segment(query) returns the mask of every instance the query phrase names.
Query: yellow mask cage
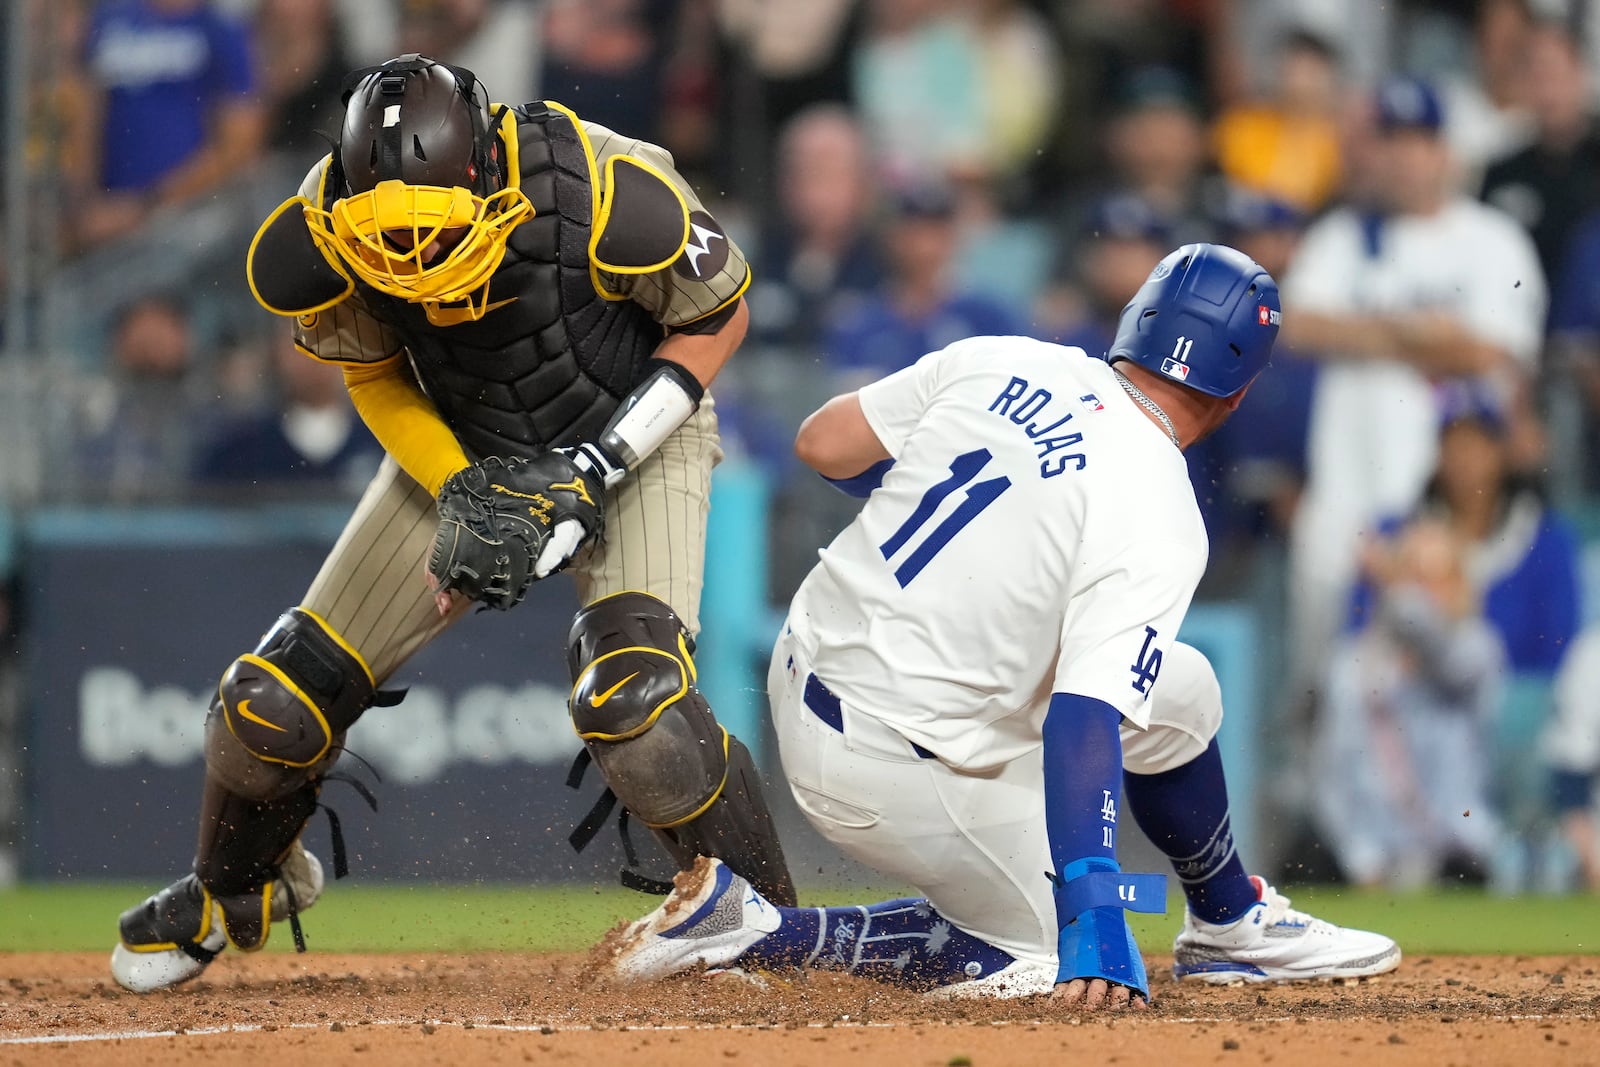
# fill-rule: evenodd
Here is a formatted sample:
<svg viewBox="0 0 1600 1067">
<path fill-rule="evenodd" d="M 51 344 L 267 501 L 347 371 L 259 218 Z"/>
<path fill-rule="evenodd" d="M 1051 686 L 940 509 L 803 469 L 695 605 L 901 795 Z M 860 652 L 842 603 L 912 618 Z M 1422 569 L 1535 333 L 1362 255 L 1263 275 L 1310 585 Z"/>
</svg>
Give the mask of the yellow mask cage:
<svg viewBox="0 0 1600 1067">
<path fill-rule="evenodd" d="M 409 185 L 397 179 L 380 182 L 374 189 L 339 199 L 327 211 L 309 204 L 304 211 L 311 236 L 324 253 L 334 255 L 365 283 L 386 294 L 425 306 L 432 321 L 442 306 L 461 304 L 467 320 L 480 319 L 485 312 L 490 279 L 502 261 L 512 229 L 533 214 L 533 207 L 521 190 L 514 118 L 507 113 L 502 126 L 508 150 L 506 187 L 483 198 L 467 189 Z M 450 246 L 431 263 L 423 262 L 426 251 L 437 239 Z M 409 238 L 409 248 L 389 239 L 393 234 Z"/>
</svg>

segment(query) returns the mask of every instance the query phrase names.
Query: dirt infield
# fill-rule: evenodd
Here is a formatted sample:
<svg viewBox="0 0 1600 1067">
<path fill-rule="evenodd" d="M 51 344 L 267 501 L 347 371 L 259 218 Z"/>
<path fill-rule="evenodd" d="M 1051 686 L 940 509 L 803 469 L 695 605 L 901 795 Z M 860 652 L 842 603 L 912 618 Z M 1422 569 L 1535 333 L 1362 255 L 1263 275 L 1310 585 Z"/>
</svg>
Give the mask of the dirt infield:
<svg viewBox="0 0 1600 1067">
<path fill-rule="evenodd" d="M 673 1065 L 894 1063 L 898 1067 L 981 1067 L 1069 1062 L 1074 1055 L 1096 1064 L 1508 1064 L 1593 1064 L 1600 1061 L 1600 957 L 1440 957 L 1406 961 L 1397 973 L 1367 983 L 1214 988 L 1154 981 L 1155 1007 L 1145 1014 L 1104 1017 L 1053 1012 L 1046 1001 L 933 1004 L 909 993 L 842 976 L 814 974 L 757 987 L 741 979 L 696 977 L 626 990 L 596 988 L 579 956 L 354 956 L 315 954 L 224 957 L 198 982 L 173 992 L 143 997 L 125 993 L 109 982 L 104 955 L 0 954 L 0 1064 L 210 1064 L 295 1058 L 326 1065 L 544 1062 Z"/>
</svg>

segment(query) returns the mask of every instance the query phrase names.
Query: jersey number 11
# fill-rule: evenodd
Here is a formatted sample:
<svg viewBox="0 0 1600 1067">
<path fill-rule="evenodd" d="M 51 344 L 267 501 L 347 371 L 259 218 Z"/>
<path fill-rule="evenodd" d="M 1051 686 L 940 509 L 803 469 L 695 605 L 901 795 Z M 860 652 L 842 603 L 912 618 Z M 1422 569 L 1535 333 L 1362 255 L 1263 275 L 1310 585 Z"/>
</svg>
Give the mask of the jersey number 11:
<svg viewBox="0 0 1600 1067">
<path fill-rule="evenodd" d="M 949 541 L 1011 485 L 1009 478 L 1001 476 L 970 485 L 962 502 L 907 553 L 893 573 L 902 589 L 908 585 Z M 974 481 L 992 457 L 988 449 L 980 449 L 957 456 L 950 462 L 950 476 L 928 488 L 909 517 L 879 548 L 887 562 L 900 553 L 928 522 L 939 505 L 954 492 Z"/>
</svg>

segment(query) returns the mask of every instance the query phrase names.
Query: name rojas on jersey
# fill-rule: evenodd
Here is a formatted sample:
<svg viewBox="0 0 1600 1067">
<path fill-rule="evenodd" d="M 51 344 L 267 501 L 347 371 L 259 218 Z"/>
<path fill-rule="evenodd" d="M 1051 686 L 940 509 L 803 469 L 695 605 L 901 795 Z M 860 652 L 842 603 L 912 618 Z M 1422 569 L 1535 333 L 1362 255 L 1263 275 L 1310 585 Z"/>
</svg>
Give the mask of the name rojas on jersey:
<svg viewBox="0 0 1600 1067">
<path fill-rule="evenodd" d="M 1068 469 L 1082 470 L 1088 461 L 1083 452 L 1059 453 L 1084 443 L 1083 432 L 1061 432 L 1076 416 L 1066 403 L 1057 400 L 1050 390 L 1033 384 L 1026 378 L 1013 374 L 1009 381 L 988 407 L 988 411 L 1002 415 L 1021 428 L 1034 443 L 1038 456 L 1040 476 L 1046 478 L 1060 475 Z M 1094 393 L 1078 396 L 1077 402 L 1090 411 L 1102 411 L 1103 405 Z"/>
</svg>

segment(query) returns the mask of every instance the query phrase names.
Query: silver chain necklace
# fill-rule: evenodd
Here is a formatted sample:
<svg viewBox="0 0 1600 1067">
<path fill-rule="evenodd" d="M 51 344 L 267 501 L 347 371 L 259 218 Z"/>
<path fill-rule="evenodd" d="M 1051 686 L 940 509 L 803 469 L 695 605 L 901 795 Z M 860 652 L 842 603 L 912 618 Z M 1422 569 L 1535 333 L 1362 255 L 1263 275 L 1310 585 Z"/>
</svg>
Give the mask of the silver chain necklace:
<svg viewBox="0 0 1600 1067">
<path fill-rule="evenodd" d="M 1119 371 L 1114 370 L 1119 383 L 1126 393 L 1141 407 L 1155 418 L 1166 432 L 1173 444 L 1181 450 L 1181 443 L 1170 419 L 1164 411 L 1129 379 Z"/>
</svg>

